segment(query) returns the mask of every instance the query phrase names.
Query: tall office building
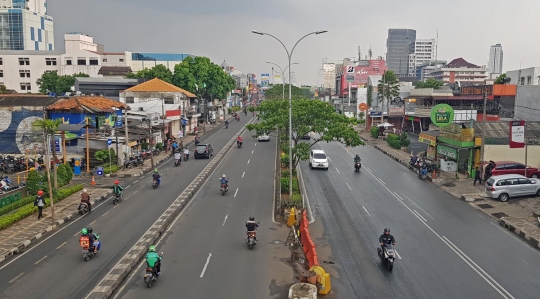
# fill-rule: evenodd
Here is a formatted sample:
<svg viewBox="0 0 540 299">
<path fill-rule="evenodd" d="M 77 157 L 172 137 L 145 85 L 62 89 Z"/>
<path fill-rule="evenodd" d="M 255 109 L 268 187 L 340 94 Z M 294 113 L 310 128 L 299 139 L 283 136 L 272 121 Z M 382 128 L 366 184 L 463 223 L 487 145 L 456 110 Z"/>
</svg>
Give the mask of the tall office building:
<svg viewBox="0 0 540 299">
<path fill-rule="evenodd" d="M 491 45 L 490 51 L 488 65 L 489 72 L 492 74 L 502 74 L 503 58 L 503 52 L 501 44 Z"/>
<path fill-rule="evenodd" d="M 0 50 L 39 50 L 54 51 L 54 46 L 53 18 L 47 15 L 47 0 L 0 0 Z"/>
<path fill-rule="evenodd" d="M 415 53 L 416 30 L 408 29 L 388 29 L 387 49 L 386 58 L 388 69 L 396 73 L 398 77 L 408 76 L 409 74 L 410 59 L 411 59 L 410 55 Z"/>
</svg>

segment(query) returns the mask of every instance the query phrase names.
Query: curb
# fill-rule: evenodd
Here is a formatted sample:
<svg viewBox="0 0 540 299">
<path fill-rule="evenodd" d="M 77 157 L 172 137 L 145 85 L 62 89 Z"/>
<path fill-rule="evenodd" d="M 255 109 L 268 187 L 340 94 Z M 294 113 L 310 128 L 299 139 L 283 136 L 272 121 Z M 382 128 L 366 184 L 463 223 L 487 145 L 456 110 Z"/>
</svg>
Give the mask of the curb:
<svg viewBox="0 0 540 299">
<path fill-rule="evenodd" d="M 408 169 L 417 174 L 418 174 L 418 170 L 415 168 L 411 166 L 410 166 L 408 161 L 404 161 L 401 159 L 395 156 L 389 152 L 382 148 L 377 145 L 371 145 L 375 148 L 382 152 L 386 155 L 393 159 L 399 163 L 403 165 Z M 426 181 L 433 182 L 433 180 L 431 176 L 429 174 L 428 177 L 427 176 Z"/>
<path fill-rule="evenodd" d="M 540 248 L 540 242 L 537 238 L 530 236 L 527 232 L 522 230 L 511 222 L 503 218 L 499 219 L 501 220 L 498 220 L 499 224 L 509 230 L 520 236 L 522 238 L 529 242 L 532 246 L 536 248 Z"/>
<path fill-rule="evenodd" d="M 121 284 L 131 271 L 135 269 L 147 251 L 148 246 L 152 244 L 164 233 L 166 229 L 173 220 L 183 209 L 193 197 L 197 191 L 206 181 L 206 180 L 228 152 L 234 146 L 236 139 L 236 134 L 220 151 L 215 157 L 188 186 L 143 235 L 106 275 L 85 298 L 96 299 L 109 298 Z M 239 132 L 241 134 L 246 131 L 245 125 Z M 256 118 L 252 118 L 248 123 L 252 123 Z"/>
<path fill-rule="evenodd" d="M 50 225 L 44 230 L 36 234 L 32 237 L 22 242 L 17 246 L 5 252 L 1 253 L 0 258 L 0 263 L 4 261 L 13 256 L 21 253 L 33 243 L 34 243 L 42 237 L 48 233 L 54 230 L 60 226 L 72 220 L 78 215 L 78 211 L 75 211 L 70 214 L 66 216 L 61 219 L 55 221 L 54 225 Z M 113 193 L 107 193 L 106 195 L 103 195 L 98 199 L 93 200 L 90 204 L 94 205 L 109 198 Z"/>
<path fill-rule="evenodd" d="M 481 201 L 484 200 L 484 197 L 477 197 L 480 195 L 476 194 L 463 194 L 460 198 L 462 201 L 469 202 Z"/>
</svg>

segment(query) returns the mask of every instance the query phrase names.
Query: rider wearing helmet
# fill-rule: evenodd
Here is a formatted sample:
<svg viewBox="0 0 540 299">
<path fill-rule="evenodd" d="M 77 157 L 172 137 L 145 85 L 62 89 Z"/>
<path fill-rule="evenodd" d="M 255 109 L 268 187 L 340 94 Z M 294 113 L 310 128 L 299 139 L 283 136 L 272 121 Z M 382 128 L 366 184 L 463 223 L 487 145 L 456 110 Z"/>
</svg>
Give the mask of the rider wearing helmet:
<svg viewBox="0 0 540 299">
<path fill-rule="evenodd" d="M 381 247 L 383 247 L 387 244 L 390 244 L 395 245 L 396 243 L 395 239 L 390 233 L 390 229 L 386 228 L 385 227 L 384 232 L 379 238 L 379 240 Z"/>
<path fill-rule="evenodd" d="M 242 144 L 243 142 L 243 138 L 240 136 L 238 136 L 237 140 L 237 144 L 238 143 Z"/>
<path fill-rule="evenodd" d="M 361 159 L 359 155 L 357 153 L 355 157 L 354 158 L 354 160 L 355 164 L 357 162 L 361 162 Z"/>
<path fill-rule="evenodd" d="M 121 195 L 123 191 L 124 187 L 120 185 L 118 180 L 116 180 L 113 186 L 113 194 L 116 195 Z"/>
<path fill-rule="evenodd" d="M 81 195 L 81 203 L 87 204 L 89 213 L 90 213 L 92 209 L 91 210 L 90 196 L 86 188 L 81 191 L 83 191 Z"/>
<path fill-rule="evenodd" d="M 162 257 L 154 251 L 156 249 L 155 245 L 151 245 L 148 252 L 145 257 L 148 267 L 155 268 L 159 277 L 160 273 L 161 275 L 160 270 Z"/>
<path fill-rule="evenodd" d="M 228 179 L 227 179 L 225 174 L 223 174 L 223 175 L 220 179 L 220 183 L 223 184 L 225 184 L 228 189 Z"/>
<path fill-rule="evenodd" d="M 256 242 L 256 233 L 258 225 L 258 223 L 254 221 L 254 217 L 252 215 L 250 218 L 249 216 L 249 221 L 246 221 L 246 223 L 247 233 L 252 232 L 254 232 L 254 239 Z"/>
<path fill-rule="evenodd" d="M 38 220 L 42 218 L 43 217 L 42 212 L 43 209 L 45 205 L 45 200 L 43 196 L 43 194 L 44 194 L 42 190 L 39 190 L 37 194 L 37 196 L 34 202 L 34 206 L 37 206 L 39 211 L 38 216 Z"/>
<path fill-rule="evenodd" d="M 159 172 L 158 174 L 158 170 L 157 167 L 154 171 L 153 175 L 153 179 L 157 181 L 157 185 L 159 186 L 161 181 L 160 176 Z"/>
<path fill-rule="evenodd" d="M 91 243 L 94 250 L 94 253 L 100 251 L 101 243 L 99 240 L 99 235 L 93 233 L 93 229 L 90 227 L 89 226 L 86 230 L 87 230 L 87 233 L 90 238 Z M 84 232 L 85 229 L 83 229 Z"/>
</svg>

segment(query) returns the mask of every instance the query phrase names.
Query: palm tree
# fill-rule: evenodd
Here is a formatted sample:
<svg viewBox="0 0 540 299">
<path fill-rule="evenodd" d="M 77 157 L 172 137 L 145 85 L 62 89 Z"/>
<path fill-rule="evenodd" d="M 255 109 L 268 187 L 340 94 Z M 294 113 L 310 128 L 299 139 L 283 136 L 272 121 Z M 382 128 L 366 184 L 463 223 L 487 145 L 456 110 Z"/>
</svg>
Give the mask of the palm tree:
<svg viewBox="0 0 540 299">
<path fill-rule="evenodd" d="M 382 100 L 382 104 L 381 111 L 383 111 L 385 99 L 388 103 L 388 100 L 394 97 L 399 96 L 399 81 L 397 77 L 393 71 L 386 71 L 378 82 L 377 89 L 378 98 Z"/>
<path fill-rule="evenodd" d="M 54 135 L 58 130 L 59 127 L 63 120 L 59 119 L 54 120 L 48 119 L 40 119 L 33 122 L 32 125 L 34 129 L 41 131 L 44 133 L 45 140 L 47 135 L 49 135 L 53 138 L 51 142 L 54 142 Z M 54 179 L 54 187 L 58 189 L 57 171 L 57 167 L 55 166 L 53 171 Z M 54 163 L 56 166 L 57 157 L 56 146 L 52 146 L 52 151 Z M 51 146 L 50 144 L 45 145 L 45 150 L 47 150 L 47 146 Z M 50 169 L 50 165 L 47 165 L 48 169 Z"/>
</svg>

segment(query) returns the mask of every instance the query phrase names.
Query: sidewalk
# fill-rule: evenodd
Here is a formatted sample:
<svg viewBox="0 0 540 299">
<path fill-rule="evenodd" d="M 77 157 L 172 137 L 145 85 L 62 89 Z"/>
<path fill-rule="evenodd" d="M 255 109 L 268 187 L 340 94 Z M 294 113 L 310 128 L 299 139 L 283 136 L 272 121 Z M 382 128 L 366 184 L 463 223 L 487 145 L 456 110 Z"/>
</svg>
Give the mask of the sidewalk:
<svg viewBox="0 0 540 299">
<path fill-rule="evenodd" d="M 55 221 L 54 225 L 52 224 L 51 211 L 50 207 L 45 208 L 43 211 L 44 218 L 37 220 L 37 212 L 5 229 L 0 231 L 0 263 L 14 254 L 21 253 L 24 249 L 42 237 L 42 236 L 74 218 L 78 214 L 77 210 L 77 206 L 80 202 L 80 191 L 54 204 L 55 214 Z M 107 198 L 112 189 L 95 188 L 91 186 L 84 186 L 88 190 L 91 196 L 91 200 L 93 207 L 97 203 Z"/>
<path fill-rule="evenodd" d="M 537 217 L 540 216 L 540 200 L 535 197 L 529 197 L 512 199 L 507 202 L 501 202 L 498 200 L 485 197 L 485 189 L 484 184 L 473 186 L 474 179 L 468 178 L 462 174 L 449 173 L 441 171 L 438 178 L 432 179 L 431 174 L 427 178 L 447 193 L 462 200 L 467 202 L 474 207 L 497 221 L 500 225 L 517 234 L 537 248 L 540 248 L 540 229 Z M 385 140 L 373 138 L 368 132 L 359 131 L 360 138 L 368 144 L 381 151 L 406 167 L 416 172 L 416 170 L 409 166 L 410 154 L 390 147 Z"/>
</svg>

